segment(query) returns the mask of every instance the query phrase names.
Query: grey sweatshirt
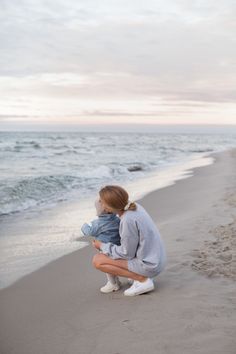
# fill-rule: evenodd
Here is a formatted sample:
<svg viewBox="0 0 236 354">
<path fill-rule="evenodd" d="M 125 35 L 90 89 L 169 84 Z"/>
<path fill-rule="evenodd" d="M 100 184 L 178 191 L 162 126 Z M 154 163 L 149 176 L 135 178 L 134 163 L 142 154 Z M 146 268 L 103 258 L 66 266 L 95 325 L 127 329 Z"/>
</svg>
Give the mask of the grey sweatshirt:
<svg viewBox="0 0 236 354">
<path fill-rule="evenodd" d="M 136 203 L 137 207 L 135 211 L 128 210 L 122 215 L 119 230 L 121 240 L 121 244 L 120 246 L 109 243 L 102 243 L 101 248 L 102 252 L 114 259 L 124 259 L 128 260 L 128 269 L 133 272 L 150 277 L 157 275 L 163 270 L 166 260 L 165 249 L 158 230 L 153 220 L 152 219 L 142 206 Z"/>
</svg>

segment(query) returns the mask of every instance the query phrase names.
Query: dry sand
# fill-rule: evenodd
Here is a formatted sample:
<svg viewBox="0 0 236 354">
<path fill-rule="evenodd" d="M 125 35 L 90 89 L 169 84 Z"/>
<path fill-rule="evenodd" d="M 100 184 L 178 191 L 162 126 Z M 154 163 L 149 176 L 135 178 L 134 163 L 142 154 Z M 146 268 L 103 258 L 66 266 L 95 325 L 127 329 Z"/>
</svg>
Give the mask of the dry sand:
<svg viewBox="0 0 236 354">
<path fill-rule="evenodd" d="M 131 298 L 123 297 L 123 290 L 128 286 L 123 278 L 123 289 L 115 293 L 106 295 L 99 293 L 99 288 L 104 282 L 105 276 L 91 267 L 91 260 L 95 250 L 90 246 L 64 257 L 27 276 L 11 286 L 0 291 L 0 350 L 1 354 L 126 354 L 138 353 L 179 354 L 236 354 L 236 227 L 235 223 L 236 209 L 236 152 L 234 150 L 215 155 L 216 161 L 213 165 L 195 169 L 193 177 L 179 181 L 174 185 L 151 193 L 140 201 L 158 224 L 167 248 L 168 264 L 165 271 L 155 280 L 156 290 L 151 293 Z"/>
</svg>

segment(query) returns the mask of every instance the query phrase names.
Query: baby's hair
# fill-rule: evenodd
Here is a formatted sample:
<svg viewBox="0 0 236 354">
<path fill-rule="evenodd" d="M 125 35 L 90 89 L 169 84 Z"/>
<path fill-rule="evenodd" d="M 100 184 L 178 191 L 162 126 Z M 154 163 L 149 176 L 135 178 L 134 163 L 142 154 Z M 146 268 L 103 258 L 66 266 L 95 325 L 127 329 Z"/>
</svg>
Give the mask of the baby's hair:
<svg viewBox="0 0 236 354">
<path fill-rule="evenodd" d="M 99 191 L 100 198 L 108 205 L 106 206 L 108 206 L 114 210 L 119 211 L 123 211 L 126 206 L 129 202 L 129 196 L 126 190 L 123 188 L 117 185 L 108 185 L 104 187 Z M 131 202 L 128 209 L 126 210 L 136 210 L 137 206 L 134 202 Z"/>
</svg>

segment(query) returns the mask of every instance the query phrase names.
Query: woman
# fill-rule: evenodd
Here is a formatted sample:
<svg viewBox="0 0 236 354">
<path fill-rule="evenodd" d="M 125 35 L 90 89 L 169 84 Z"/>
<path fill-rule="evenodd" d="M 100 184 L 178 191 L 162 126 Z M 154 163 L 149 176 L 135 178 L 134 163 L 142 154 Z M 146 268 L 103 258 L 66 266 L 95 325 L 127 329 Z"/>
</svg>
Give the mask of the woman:
<svg viewBox="0 0 236 354">
<path fill-rule="evenodd" d="M 133 296 L 149 292 L 154 289 L 154 284 L 152 278 L 157 275 L 163 270 L 165 263 L 165 250 L 158 229 L 151 218 L 142 206 L 137 203 L 129 202 L 129 195 L 122 187 L 114 185 L 108 185 L 101 189 L 99 193 L 101 203 L 106 211 L 118 214 L 121 220 L 119 229 L 121 240 L 121 245 L 116 245 L 109 243 L 103 243 L 97 240 L 93 240 L 93 246 L 102 252 L 94 256 L 93 260 L 93 264 L 95 268 L 103 272 L 116 276 L 116 280 L 114 284 L 108 284 L 106 293 L 118 290 L 120 286 L 118 276 L 129 278 L 133 280 L 132 286 L 125 291 L 124 295 L 129 296 Z"/>
</svg>

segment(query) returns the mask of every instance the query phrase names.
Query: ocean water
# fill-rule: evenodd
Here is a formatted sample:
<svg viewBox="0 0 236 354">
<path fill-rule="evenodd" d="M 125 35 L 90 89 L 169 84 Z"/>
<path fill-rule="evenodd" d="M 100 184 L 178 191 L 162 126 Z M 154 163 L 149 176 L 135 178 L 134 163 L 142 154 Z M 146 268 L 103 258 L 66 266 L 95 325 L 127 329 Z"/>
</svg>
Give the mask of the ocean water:
<svg viewBox="0 0 236 354">
<path fill-rule="evenodd" d="M 0 132 L 0 215 L 4 215 L 56 204 L 66 200 L 80 199 L 90 195 L 102 185 L 110 183 L 123 183 L 127 181 L 134 181 L 143 177 L 150 173 L 206 153 L 227 149 L 236 145 L 235 136 L 213 135 L 178 135 L 171 134 L 167 135 L 161 134 L 84 133 L 10 133 Z"/>
<path fill-rule="evenodd" d="M 121 184 L 129 191 L 132 198 L 136 199 L 153 190 L 173 183 L 177 180 L 191 176 L 191 169 L 201 165 L 212 163 L 212 159 L 206 158 L 209 154 L 236 147 L 236 135 L 222 135 L 189 134 L 123 133 L 50 133 L 23 132 L 12 133 L 0 132 L 0 288 L 7 286 L 23 276 L 37 269 L 50 261 L 84 246 L 88 244 L 80 241 L 80 228 L 83 222 L 92 220 L 95 216 L 93 201 L 100 187 L 107 184 Z"/>
</svg>

